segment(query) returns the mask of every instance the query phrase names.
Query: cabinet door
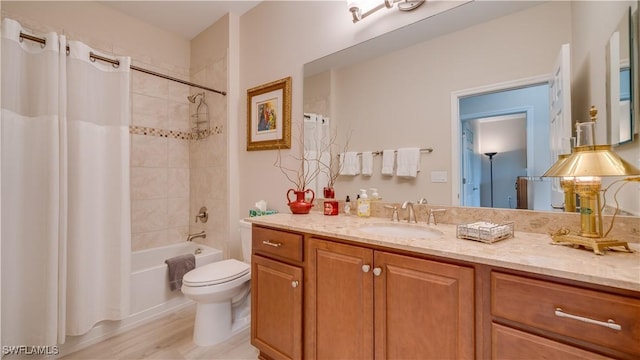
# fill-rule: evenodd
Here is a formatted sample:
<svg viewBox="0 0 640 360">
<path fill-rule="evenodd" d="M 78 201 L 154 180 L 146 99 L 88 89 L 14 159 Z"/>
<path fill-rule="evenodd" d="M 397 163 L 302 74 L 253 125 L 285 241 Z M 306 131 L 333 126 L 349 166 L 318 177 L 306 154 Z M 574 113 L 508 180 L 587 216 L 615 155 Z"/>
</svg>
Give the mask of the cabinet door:
<svg viewBox="0 0 640 360">
<path fill-rule="evenodd" d="M 315 239 L 310 239 L 307 246 L 308 258 L 306 293 L 307 309 L 305 313 L 306 335 L 307 339 L 305 353 L 307 359 L 373 359 L 373 280 L 371 275 L 373 255 L 373 250 Z"/>
<path fill-rule="evenodd" d="M 252 258 L 252 294 L 251 343 L 258 348 L 265 354 L 274 359 L 302 359 L 302 268 L 286 264 L 255 255 Z"/>
<path fill-rule="evenodd" d="M 474 359 L 474 277 L 473 269 L 454 265 L 382 252 L 375 252 L 376 275 L 374 280 L 375 296 L 375 359 Z"/>
</svg>

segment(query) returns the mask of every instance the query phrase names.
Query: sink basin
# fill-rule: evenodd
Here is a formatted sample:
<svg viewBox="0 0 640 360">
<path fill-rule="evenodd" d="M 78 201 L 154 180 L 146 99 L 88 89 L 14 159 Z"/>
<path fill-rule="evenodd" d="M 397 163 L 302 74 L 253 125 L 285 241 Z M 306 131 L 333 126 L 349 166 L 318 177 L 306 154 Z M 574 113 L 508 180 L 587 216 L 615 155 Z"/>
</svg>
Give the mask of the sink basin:
<svg viewBox="0 0 640 360">
<path fill-rule="evenodd" d="M 436 238 L 442 237 L 443 233 L 435 229 L 417 225 L 398 223 L 375 223 L 373 224 L 368 224 L 360 226 L 358 230 L 362 232 L 374 235 L 408 238 L 421 238 L 425 239 Z"/>
</svg>

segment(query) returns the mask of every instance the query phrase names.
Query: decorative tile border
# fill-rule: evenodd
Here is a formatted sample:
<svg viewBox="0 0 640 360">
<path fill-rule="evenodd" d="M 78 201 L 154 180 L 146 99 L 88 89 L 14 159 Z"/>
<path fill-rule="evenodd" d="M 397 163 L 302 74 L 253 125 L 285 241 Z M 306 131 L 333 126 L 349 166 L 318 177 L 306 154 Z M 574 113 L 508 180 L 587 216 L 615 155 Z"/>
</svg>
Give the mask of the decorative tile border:
<svg viewBox="0 0 640 360">
<path fill-rule="evenodd" d="M 212 135 L 218 135 L 223 133 L 223 125 L 215 125 L 212 129 L 200 130 L 197 133 L 173 130 L 169 130 L 130 125 L 129 128 L 129 134 L 152 136 L 188 140 L 196 140 L 203 139 Z"/>
</svg>

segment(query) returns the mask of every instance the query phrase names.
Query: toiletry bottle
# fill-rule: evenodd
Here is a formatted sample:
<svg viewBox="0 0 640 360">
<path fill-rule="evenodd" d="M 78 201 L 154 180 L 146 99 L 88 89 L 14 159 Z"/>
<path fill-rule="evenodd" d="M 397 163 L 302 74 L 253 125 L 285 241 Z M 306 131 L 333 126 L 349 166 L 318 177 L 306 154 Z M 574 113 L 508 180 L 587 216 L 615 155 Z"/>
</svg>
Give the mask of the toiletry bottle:
<svg viewBox="0 0 640 360">
<path fill-rule="evenodd" d="M 371 193 L 370 198 L 372 201 L 375 200 L 380 200 L 378 192 L 376 188 L 370 188 Z"/>
<path fill-rule="evenodd" d="M 359 200 L 358 198 L 357 205 L 357 215 L 363 217 L 369 217 L 371 212 L 370 201 L 371 201 L 368 197 L 365 189 L 360 189 Z"/>
<path fill-rule="evenodd" d="M 344 206 L 344 211 L 345 215 L 350 215 L 351 211 L 351 207 L 350 198 L 347 194 Z"/>
</svg>

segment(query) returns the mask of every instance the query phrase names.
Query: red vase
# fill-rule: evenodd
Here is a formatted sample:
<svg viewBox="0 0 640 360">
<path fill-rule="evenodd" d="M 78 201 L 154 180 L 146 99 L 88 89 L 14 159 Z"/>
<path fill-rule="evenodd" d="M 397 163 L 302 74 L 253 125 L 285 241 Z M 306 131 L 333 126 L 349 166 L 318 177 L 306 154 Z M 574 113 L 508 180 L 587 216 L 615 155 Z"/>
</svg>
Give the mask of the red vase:
<svg viewBox="0 0 640 360">
<path fill-rule="evenodd" d="M 293 214 L 308 214 L 310 210 L 313 205 L 313 201 L 315 198 L 315 194 L 312 189 L 308 189 L 303 191 L 299 190 L 289 189 L 287 193 L 288 206 Z M 311 199 L 308 201 L 305 200 L 305 193 L 311 193 Z M 292 191 L 295 195 L 295 201 L 293 201 L 289 198 Z"/>
<path fill-rule="evenodd" d="M 331 199 L 335 198 L 335 192 L 334 188 L 330 187 L 324 187 L 323 190 L 323 194 L 325 199 Z"/>
</svg>

